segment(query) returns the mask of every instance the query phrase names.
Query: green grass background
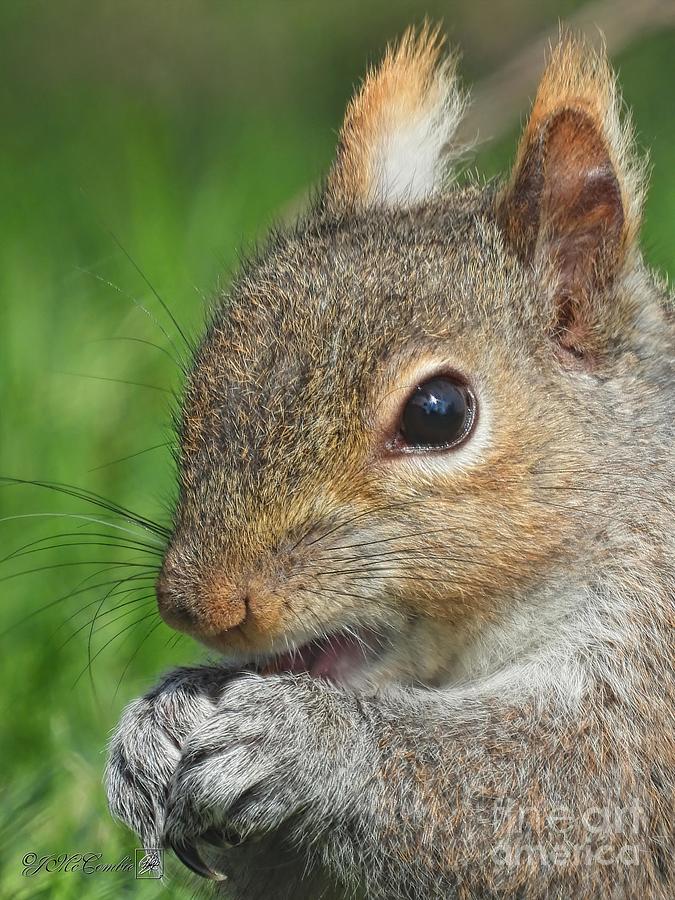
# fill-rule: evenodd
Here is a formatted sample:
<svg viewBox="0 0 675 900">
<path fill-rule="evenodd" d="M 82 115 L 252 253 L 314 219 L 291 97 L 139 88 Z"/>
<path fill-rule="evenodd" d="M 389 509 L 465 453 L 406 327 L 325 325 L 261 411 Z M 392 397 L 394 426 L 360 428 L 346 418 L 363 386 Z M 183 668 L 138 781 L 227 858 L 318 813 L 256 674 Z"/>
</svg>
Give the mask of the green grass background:
<svg viewBox="0 0 675 900">
<path fill-rule="evenodd" d="M 62 0 L 58 3 L 2 0 L 0 17 L 0 474 L 68 482 L 93 490 L 163 522 L 172 496 L 171 457 L 165 446 L 108 466 L 104 464 L 168 441 L 169 391 L 180 389 L 180 372 L 164 351 L 172 348 L 159 326 L 137 304 L 145 306 L 171 336 L 176 332 L 146 281 L 167 301 L 187 334 L 198 335 L 206 298 L 227 282 L 241 251 L 263 235 L 268 224 L 291 209 L 329 163 L 340 116 L 353 84 L 390 38 L 424 14 L 443 19 L 452 41 L 464 47 L 463 75 L 469 82 L 491 72 L 546 27 L 581 5 L 524 0 L 507 3 L 436 2 L 246 3 Z M 126 875 L 57 873 L 26 878 L 21 875 L 23 854 L 98 851 L 112 864 L 136 847 L 134 838 L 108 818 L 101 786 L 104 742 L 124 703 L 150 685 L 164 668 L 203 656 L 187 639 L 176 644 L 163 624 L 144 639 L 155 618 L 133 624 L 154 607 L 131 604 L 99 621 L 90 649 L 90 622 L 104 589 L 54 602 L 109 561 L 141 561 L 138 553 L 77 545 L 87 538 L 58 536 L 87 529 L 84 522 L 36 513 L 96 514 L 80 502 L 22 485 L 0 488 L 0 706 L 0 896 L 65 898 L 184 896 L 177 884 L 170 889 Z M 675 33 L 666 30 L 637 40 L 615 59 L 642 145 L 650 148 L 653 170 L 643 240 L 646 258 L 666 272 L 675 271 L 672 235 L 675 224 L 675 119 L 672 95 Z M 513 154 L 519 122 L 510 134 L 478 152 L 477 167 L 490 175 L 504 168 Z M 7 560 L 10 552 L 41 538 L 70 545 Z M 102 380 L 108 378 L 150 385 L 145 387 Z"/>
</svg>

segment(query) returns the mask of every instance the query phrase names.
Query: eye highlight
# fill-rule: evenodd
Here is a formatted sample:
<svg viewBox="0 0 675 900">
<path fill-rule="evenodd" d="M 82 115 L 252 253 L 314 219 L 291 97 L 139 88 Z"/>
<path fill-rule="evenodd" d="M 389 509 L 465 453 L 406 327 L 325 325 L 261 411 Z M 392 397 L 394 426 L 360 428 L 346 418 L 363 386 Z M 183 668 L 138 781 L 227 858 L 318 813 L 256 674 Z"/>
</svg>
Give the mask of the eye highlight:
<svg viewBox="0 0 675 900">
<path fill-rule="evenodd" d="M 476 417 L 476 402 L 473 394 L 465 383 L 450 376 L 445 375 L 432 378 L 417 386 L 405 405 L 400 420 L 398 433 L 392 445 L 392 449 L 430 451 L 450 449 L 462 443 L 471 433 Z"/>
</svg>

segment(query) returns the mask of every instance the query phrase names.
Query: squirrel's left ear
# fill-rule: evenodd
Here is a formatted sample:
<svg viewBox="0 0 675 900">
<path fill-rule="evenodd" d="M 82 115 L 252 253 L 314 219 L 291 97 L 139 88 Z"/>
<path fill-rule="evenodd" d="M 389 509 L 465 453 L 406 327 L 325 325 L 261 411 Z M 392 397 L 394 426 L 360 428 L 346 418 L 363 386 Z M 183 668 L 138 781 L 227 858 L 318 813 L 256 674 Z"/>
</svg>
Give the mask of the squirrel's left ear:
<svg viewBox="0 0 675 900">
<path fill-rule="evenodd" d="M 452 156 L 452 139 L 464 109 L 465 99 L 458 87 L 455 75 L 456 59 L 444 53 L 444 43 L 439 30 L 426 25 L 418 32 L 410 28 L 397 45 L 389 47 L 379 67 L 368 74 L 360 90 L 350 102 L 340 134 L 336 158 L 327 179 L 323 201 L 332 212 L 339 213 L 375 205 L 406 208 L 441 190 L 445 182 L 449 161 Z"/>
<path fill-rule="evenodd" d="M 540 268 L 553 296 L 551 309 L 547 310 L 551 332 L 565 350 L 579 357 L 592 357 L 598 350 L 609 317 L 613 286 L 638 252 L 637 237 L 640 223 L 645 166 L 635 159 L 630 123 L 619 116 L 620 101 L 614 76 L 605 58 L 573 38 L 565 38 L 554 50 L 539 87 L 529 121 L 522 136 L 511 178 L 498 198 L 497 216 L 508 243 L 525 262 Z"/>
</svg>

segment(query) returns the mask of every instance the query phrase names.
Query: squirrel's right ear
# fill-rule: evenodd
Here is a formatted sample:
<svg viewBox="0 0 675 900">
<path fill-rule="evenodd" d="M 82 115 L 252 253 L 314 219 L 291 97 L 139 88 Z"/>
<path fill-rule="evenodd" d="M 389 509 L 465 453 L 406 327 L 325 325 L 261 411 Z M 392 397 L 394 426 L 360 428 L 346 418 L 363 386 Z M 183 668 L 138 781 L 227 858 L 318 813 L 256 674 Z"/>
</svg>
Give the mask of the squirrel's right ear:
<svg viewBox="0 0 675 900">
<path fill-rule="evenodd" d="M 349 104 L 340 134 L 336 159 L 327 178 L 323 202 L 332 212 L 339 213 L 375 205 L 405 207 L 420 202 L 443 187 L 452 153 L 452 139 L 465 107 L 465 99 L 458 87 L 455 75 L 456 59 L 444 53 L 444 42 L 438 29 L 426 25 L 418 32 L 410 28 L 398 44 L 389 47 L 379 67 L 368 74 L 360 90 Z"/>
<path fill-rule="evenodd" d="M 550 331 L 564 349 L 578 357 L 591 358 L 602 350 L 601 344 L 613 315 L 612 289 L 637 253 L 645 167 L 635 156 L 629 120 L 620 118 L 620 103 L 615 78 L 605 58 L 581 42 L 566 36 L 553 52 L 537 92 L 530 118 L 522 135 L 512 176 L 498 199 L 498 218 L 507 241 L 523 261 L 538 268 L 551 290 L 541 292 L 552 297 L 551 308 L 547 310 Z"/>
</svg>

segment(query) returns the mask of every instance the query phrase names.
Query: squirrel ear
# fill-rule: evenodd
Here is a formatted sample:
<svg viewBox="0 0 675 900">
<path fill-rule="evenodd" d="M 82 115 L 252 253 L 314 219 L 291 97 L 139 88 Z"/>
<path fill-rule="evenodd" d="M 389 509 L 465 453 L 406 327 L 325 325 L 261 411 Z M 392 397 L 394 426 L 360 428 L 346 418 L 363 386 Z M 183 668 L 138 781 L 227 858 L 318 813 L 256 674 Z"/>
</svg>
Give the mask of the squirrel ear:
<svg viewBox="0 0 675 900">
<path fill-rule="evenodd" d="M 360 90 L 349 104 L 340 134 L 336 159 L 327 180 L 323 201 L 336 212 L 372 205 L 409 207 L 443 187 L 452 137 L 465 107 L 465 98 L 458 88 L 455 75 L 456 59 L 443 53 L 444 42 L 439 30 L 425 24 L 419 33 L 409 28 L 396 46 L 389 46 L 379 67 L 368 74 Z"/>
<path fill-rule="evenodd" d="M 621 122 L 615 77 L 604 57 L 580 42 L 566 36 L 553 51 L 536 96 L 531 115 L 521 139 L 512 177 L 498 199 L 498 216 L 507 240 L 523 260 L 537 266 L 549 264 L 554 286 L 551 331 L 565 349 L 578 356 L 592 355 L 600 333 L 607 292 L 637 247 L 643 192 L 643 167 L 633 159 L 632 129 L 628 121 Z"/>
</svg>

